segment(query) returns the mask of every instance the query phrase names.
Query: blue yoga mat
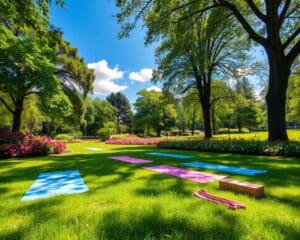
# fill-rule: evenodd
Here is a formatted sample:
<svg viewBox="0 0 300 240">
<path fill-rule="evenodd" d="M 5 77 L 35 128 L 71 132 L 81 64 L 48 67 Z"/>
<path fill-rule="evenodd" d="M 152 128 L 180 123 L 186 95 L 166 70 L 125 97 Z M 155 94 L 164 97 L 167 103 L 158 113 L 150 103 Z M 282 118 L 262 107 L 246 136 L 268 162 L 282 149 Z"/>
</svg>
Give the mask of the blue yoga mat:
<svg viewBox="0 0 300 240">
<path fill-rule="evenodd" d="M 146 154 L 150 155 L 159 156 L 168 157 L 177 158 L 184 159 L 193 158 L 192 156 L 177 154 L 166 153 L 158 152 L 153 152 L 149 153 Z"/>
<path fill-rule="evenodd" d="M 27 201 L 51 197 L 56 195 L 69 194 L 79 193 L 86 192 L 89 190 L 81 176 L 78 170 L 70 170 L 66 171 L 56 172 L 41 173 L 33 184 L 20 201 Z"/>
<path fill-rule="evenodd" d="M 229 166 L 220 165 L 214 164 L 210 164 L 202 162 L 192 162 L 188 163 L 183 163 L 182 165 L 194 167 L 203 168 L 209 169 L 222 171 L 225 172 L 234 173 L 244 175 L 252 176 L 256 174 L 260 174 L 265 173 L 268 171 L 266 170 L 261 170 L 253 169 L 241 168 Z"/>
</svg>

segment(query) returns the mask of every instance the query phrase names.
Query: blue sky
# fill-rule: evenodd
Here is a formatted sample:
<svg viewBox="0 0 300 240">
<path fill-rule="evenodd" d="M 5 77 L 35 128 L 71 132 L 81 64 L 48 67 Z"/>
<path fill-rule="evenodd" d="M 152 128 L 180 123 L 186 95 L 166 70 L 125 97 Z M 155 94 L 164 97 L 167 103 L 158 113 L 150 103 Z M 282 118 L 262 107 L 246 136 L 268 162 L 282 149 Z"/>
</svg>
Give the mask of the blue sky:
<svg viewBox="0 0 300 240">
<path fill-rule="evenodd" d="M 113 16 L 118 10 L 114 5 L 114 0 L 67 0 L 65 9 L 55 6 L 52 7 L 51 16 L 51 22 L 63 31 L 65 39 L 71 42 L 72 45 L 78 48 L 80 56 L 84 58 L 86 63 L 91 67 L 95 68 L 97 77 L 95 85 L 94 96 L 98 96 L 103 97 L 111 91 L 121 90 L 129 98 L 130 102 L 134 102 L 136 98 L 136 92 L 141 89 L 148 88 L 154 85 L 148 80 L 151 75 L 151 69 L 155 68 L 154 52 L 155 46 L 144 47 L 145 30 L 140 27 L 134 30 L 129 38 L 119 40 L 117 37 L 120 27 Z"/>
<path fill-rule="evenodd" d="M 57 6 L 52 6 L 51 17 L 51 22 L 63 31 L 65 39 L 71 42 L 73 46 L 78 48 L 80 56 L 84 58 L 89 67 L 94 68 L 97 77 L 95 82 L 93 97 L 98 97 L 103 98 L 111 92 L 122 91 L 129 99 L 131 103 L 135 103 L 136 94 L 140 89 L 153 88 L 154 84 L 150 82 L 151 74 L 151 69 L 155 68 L 154 50 L 156 46 L 145 47 L 144 43 L 145 31 L 141 26 L 135 29 L 131 34 L 129 38 L 119 40 L 117 35 L 121 28 L 114 17 L 118 10 L 114 5 L 114 0 L 66 0 L 66 7 L 63 9 Z M 252 53 L 256 58 L 262 60 L 263 56 L 260 49 L 256 48 Z M 248 77 L 255 85 L 258 93 L 259 86 L 257 76 Z"/>
</svg>

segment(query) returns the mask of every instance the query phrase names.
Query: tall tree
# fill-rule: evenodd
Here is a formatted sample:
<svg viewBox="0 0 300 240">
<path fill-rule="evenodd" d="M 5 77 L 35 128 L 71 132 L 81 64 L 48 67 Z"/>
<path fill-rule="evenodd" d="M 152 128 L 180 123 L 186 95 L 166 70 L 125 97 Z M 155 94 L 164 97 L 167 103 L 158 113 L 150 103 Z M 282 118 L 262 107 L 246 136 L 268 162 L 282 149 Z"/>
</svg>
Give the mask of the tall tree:
<svg viewBox="0 0 300 240">
<path fill-rule="evenodd" d="M 119 134 L 121 131 L 121 125 L 126 125 L 130 130 L 132 126 L 133 116 L 133 114 L 129 101 L 124 94 L 123 94 L 119 92 L 117 93 L 111 93 L 111 94 L 107 96 L 106 100 L 113 106 L 117 109 L 117 130 Z"/>
<path fill-rule="evenodd" d="M 160 137 L 162 130 L 168 130 L 175 125 L 175 120 L 177 115 L 174 103 L 167 101 L 170 99 L 165 94 L 160 92 L 154 91 L 141 90 L 138 94 L 139 96 L 134 105 L 136 110 L 135 119 L 135 124 L 140 127 L 142 126 L 144 129 L 148 130 L 151 128 L 155 130 L 157 136 Z"/>
<path fill-rule="evenodd" d="M 92 70 L 88 69 L 83 60 L 77 56 L 77 49 L 73 48 L 62 38 L 61 33 L 48 23 L 49 5 L 52 0 L 43 0 L 35 1 L 31 0 L 21 1 L 7 1 L 5 0 L 0 2 L 0 73 L 0 91 L 8 95 L 10 100 L 0 98 L 0 102 L 13 114 L 13 122 L 12 131 L 19 131 L 21 124 L 21 116 L 25 99 L 30 95 L 35 94 L 48 101 L 52 97 L 62 88 L 73 104 L 74 111 L 78 115 L 82 116 L 84 111 L 84 105 L 81 100 L 81 96 L 85 97 L 88 92 L 92 90 L 92 84 L 94 80 L 94 75 Z M 55 2 L 63 4 L 63 1 L 59 0 Z"/>
<path fill-rule="evenodd" d="M 9 29 L 2 25 L 0 25 L 1 44 L 0 49 L 0 91 L 8 95 L 10 99 L 10 104 L 4 98 L 0 98 L 0 100 L 13 115 L 13 120 L 12 131 L 19 131 L 21 124 L 21 113 L 22 115 L 24 101 L 26 97 L 32 94 L 38 94 L 42 95 L 46 98 L 51 98 L 59 89 L 59 80 L 54 76 L 55 64 L 55 53 L 52 49 L 54 48 L 54 43 L 49 42 L 49 38 L 37 36 L 36 32 L 28 29 L 21 34 L 16 35 Z"/>
<path fill-rule="evenodd" d="M 269 69 L 269 81 L 266 99 L 268 110 L 268 120 L 269 140 L 287 140 L 288 138 L 285 123 L 286 125 L 285 117 L 286 93 L 288 85 L 288 81 L 293 63 L 300 52 L 300 28 L 299 24 L 300 4 L 299 0 L 267 0 L 263 1 L 247 0 L 243 1 L 239 0 L 207 0 L 197 1 L 191 0 L 187 1 L 173 0 L 175 1 L 163 0 L 149 0 L 145 1 L 131 0 L 116 0 L 117 6 L 121 7 L 122 11 L 118 16 L 119 22 L 123 23 L 123 36 L 128 35 L 129 31 L 134 27 L 140 18 L 145 19 L 146 23 L 149 23 L 148 18 L 152 17 L 154 12 L 158 18 L 156 22 L 152 22 L 151 27 L 147 24 L 150 30 L 159 28 L 159 25 L 172 24 L 176 24 L 180 21 L 191 21 L 191 16 L 198 16 L 209 10 L 217 8 L 226 9 L 230 12 L 241 25 L 250 38 L 264 49 L 268 57 Z M 131 19 L 134 14 L 133 22 L 126 22 L 126 19 Z M 184 17 L 177 12 L 185 12 Z M 176 17 L 175 21 L 171 16 Z"/>
<path fill-rule="evenodd" d="M 106 101 L 101 100 L 97 99 L 93 100 L 89 99 L 88 102 L 87 110 L 85 114 L 85 119 L 87 123 L 86 129 L 85 130 L 85 134 L 89 136 L 96 136 L 98 131 L 102 128 L 104 127 L 105 123 L 110 122 L 115 122 L 116 119 L 117 109 L 112 106 L 111 104 Z"/>
<path fill-rule="evenodd" d="M 70 45 L 70 43 L 66 41 L 60 36 L 56 45 L 56 60 L 57 62 L 55 71 L 55 75 L 60 79 L 62 88 L 64 92 L 69 98 L 72 104 L 73 108 L 73 114 L 71 118 L 71 122 L 76 125 L 78 125 L 82 123 L 86 107 L 85 101 L 88 93 L 93 91 L 93 83 L 95 79 L 94 71 L 88 68 L 83 59 L 78 54 L 78 50 Z"/>
<path fill-rule="evenodd" d="M 199 125 L 200 118 L 202 117 L 201 110 L 200 111 L 201 107 L 199 101 L 199 97 L 197 89 L 190 89 L 184 96 L 182 100 L 182 104 L 184 109 L 184 112 L 186 116 L 188 124 L 192 133 L 193 136 L 195 131 L 196 130 L 196 126 Z"/>
<path fill-rule="evenodd" d="M 236 92 L 236 96 L 234 100 L 235 106 L 235 110 L 234 112 L 236 116 L 237 127 L 238 127 L 240 134 L 242 131 L 242 127 L 247 127 L 251 129 L 253 127 L 258 127 L 259 125 L 262 121 L 262 113 L 260 103 L 256 98 L 255 94 L 255 90 L 253 86 L 252 86 L 247 78 L 244 77 L 238 81 L 237 82 L 235 87 Z"/>
<path fill-rule="evenodd" d="M 212 83 L 211 102 L 212 104 L 211 109 L 211 113 L 212 129 L 214 134 L 216 134 L 218 129 L 222 124 L 222 121 L 228 119 L 228 116 L 233 114 L 232 99 L 233 101 L 233 94 L 231 90 L 226 82 L 222 80 L 213 80 Z"/>
<path fill-rule="evenodd" d="M 213 103 L 211 97 L 211 86 L 213 75 L 219 75 L 227 72 L 228 67 L 236 68 L 237 64 L 241 63 L 244 57 L 244 46 L 242 49 L 239 41 L 243 41 L 239 33 L 240 29 L 233 24 L 233 18 L 225 11 L 218 9 L 192 19 L 192 23 L 182 22 L 174 28 L 162 28 L 159 33 L 162 39 L 161 45 L 157 48 L 156 55 L 159 66 L 157 71 L 154 75 L 154 81 L 162 81 L 167 86 L 177 85 L 181 86 L 181 91 L 184 92 L 191 88 L 197 89 L 204 122 L 205 138 L 212 138 L 211 117 L 210 109 Z"/>
</svg>

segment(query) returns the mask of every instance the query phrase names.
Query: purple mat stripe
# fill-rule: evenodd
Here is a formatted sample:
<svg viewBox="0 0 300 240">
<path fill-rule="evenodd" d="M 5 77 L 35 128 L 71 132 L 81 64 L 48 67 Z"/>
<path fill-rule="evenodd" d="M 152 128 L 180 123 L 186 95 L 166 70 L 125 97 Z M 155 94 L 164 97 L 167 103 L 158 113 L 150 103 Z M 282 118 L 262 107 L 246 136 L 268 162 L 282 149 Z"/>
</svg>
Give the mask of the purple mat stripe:
<svg viewBox="0 0 300 240">
<path fill-rule="evenodd" d="M 208 173 L 196 171 L 193 171 L 175 167 L 170 166 L 166 165 L 160 165 L 158 166 L 147 167 L 143 168 L 146 169 L 158 172 L 164 174 L 171 175 L 180 178 L 191 180 L 197 182 L 204 183 L 211 182 L 215 180 L 218 180 L 226 178 L 228 176 L 219 175 Z"/>
<path fill-rule="evenodd" d="M 153 161 L 143 159 L 135 158 L 127 156 L 115 156 L 113 157 L 108 157 L 111 159 L 125 162 L 137 164 L 148 163 Z"/>
</svg>

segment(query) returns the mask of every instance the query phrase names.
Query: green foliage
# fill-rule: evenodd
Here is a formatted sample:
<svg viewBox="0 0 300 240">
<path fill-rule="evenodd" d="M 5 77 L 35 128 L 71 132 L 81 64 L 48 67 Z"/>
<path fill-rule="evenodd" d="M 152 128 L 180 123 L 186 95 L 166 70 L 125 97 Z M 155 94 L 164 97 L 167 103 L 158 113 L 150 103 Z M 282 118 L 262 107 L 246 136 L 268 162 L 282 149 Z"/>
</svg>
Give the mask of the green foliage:
<svg viewBox="0 0 300 240">
<path fill-rule="evenodd" d="M 88 92 L 92 92 L 92 85 L 95 77 L 93 71 L 88 69 L 83 59 L 78 56 L 77 49 L 71 47 L 69 43 L 63 40 L 61 32 L 51 25 L 48 20 L 49 14 L 49 5 L 53 2 L 50 0 L 38 0 L 10 1 L 2 0 L 0 3 L 0 75 L 0 89 L 9 99 L 1 97 L 0 100 L 13 116 L 13 131 L 19 131 L 21 123 L 21 116 L 24 106 L 25 99 L 30 95 L 35 94 L 41 98 L 36 101 L 49 106 L 44 107 L 49 115 L 51 110 L 52 114 L 62 115 L 62 110 L 71 120 L 71 115 L 69 109 L 70 105 L 69 99 L 73 105 L 73 112 L 72 117 L 73 123 L 80 124 L 85 110 L 84 99 Z M 69 97 L 68 101 L 65 97 L 57 97 L 56 95 L 62 96 L 61 90 Z M 64 0 L 56 0 L 56 4 L 64 5 Z"/>
<path fill-rule="evenodd" d="M 287 121 L 292 122 L 296 122 L 300 123 L 300 67 L 298 67 L 294 74 L 290 77 L 289 84 L 287 92 L 287 102 L 286 107 L 287 117 Z"/>
<path fill-rule="evenodd" d="M 103 129 L 102 127 L 98 132 L 97 131 L 98 135 L 102 141 L 104 141 L 110 138 L 110 136 L 114 134 L 115 132 L 115 126 L 116 128 L 115 122 L 108 122 L 104 123 Z"/>
<path fill-rule="evenodd" d="M 143 130 L 148 136 L 153 128 L 159 137 L 162 130 L 170 130 L 175 124 L 175 120 L 177 116 L 176 109 L 173 103 L 168 100 L 170 100 L 164 93 L 153 91 L 142 90 L 138 92 L 138 96 L 139 96 L 134 105 L 136 110 L 134 121 L 134 126 L 135 124 L 137 130 Z"/>
<path fill-rule="evenodd" d="M 111 94 L 107 96 L 106 100 L 113 106 L 117 109 L 117 129 L 119 133 L 126 131 L 126 127 L 125 129 L 124 127 L 122 132 L 122 125 L 128 126 L 127 127 L 129 131 L 132 126 L 133 116 L 133 114 L 129 101 L 124 94 L 120 93 L 111 93 Z"/>
<path fill-rule="evenodd" d="M 275 156 L 275 155 L 300 157 L 300 146 L 299 142 L 291 142 L 287 143 L 283 142 L 276 142 L 254 141 L 249 141 L 235 140 L 231 141 L 221 140 L 202 140 L 200 141 L 168 141 L 158 144 L 159 148 L 171 149 L 191 151 L 197 151 L 225 153 L 238 153 L 243 154 L 266 155 L 270 155 Z"/>
<path fill-rule="evenodd" d="M 209 45 L 208 49 L 214 48 L 212 44 L 205 44 L 201 41 L 194 41 L 193 35 L 186 34 L 192 29 L 194 24 L 203 29 L 208 29 L 207 34 L 214 33 L 219 30 L 226 32 L 225 36 L 220 37 L 221 41 L 236 38 L 236 46 L 246 45 L 243 37 L 248 36 L 250 40 L 259 45 L 265 50 L 268 59 L 269 71 L 269 80 L 267 97 L 269 140 L 287 140 L 285 117 L 286 92 L 289 78 L 293 68 L 293 64 L 297 61 L 300 51 L 299 18 L 300 1 L 264 1 L 216 0 L 212 1 L 206 0 L 199 1 L 161 0 L 140 1 L 136 0 L 116 0 L 116 6 L 120 8 L 117 18 L 122 30 L 120 36 L 128 36 L 131 30 L 135 27 L 139 20 L 143 20 L 148 30 L 146 40 L 147 44 L 163 39 L 159 52 L 160 58 L 158 62 L 162 71 L 155 74 L 157 78 L 163 77 L 163 82 L 167 78 L 171 81 L 178 81 L 180 75 L 182 85 L 191 73 L 204 71 L 210 72 L 209 65 L 218 65 L 219 61 L 208 61 L 207 56 L 211 55 L 204 52 L 196 57 L 192 57 L 187 53 L 190 49 L 196 53 L 198 49 L 202 49 Z M 194 48 L 189 45 L 185 46 L 186 53 L 181 58 L 174 60 L 183 45 L 181 41 L 164 41 L 167 34 L 171 40 L 178 35 L 192 44 L 197 42 L 200 47 Z M 200 61 L 202 67 L 199 71 L 195 65 L 189 72 L 185 65 L 180 62 L 190 58 L 192 62 Z M 214 15 L 213 19 L 217 19 L 223 15 L 225 18 L 217 21 L 211 26 L 208 21 L 201 21 L 203 16 Z M 204 112 L 204 123 L 209 126 L 208 111 L 207 108 Z M 225 61 L 225 63 L 220 66 L 235 66 L 234 61 Z M 243 31 L 226 30 L 237 26 L 242 26 Z M 205 89 L 211 89 L 197 80 L 197 87 L 203 85 Z M 217 47 L 226 50 L 226 44 L 223 48 L 222 43 Z M 173 49 L 170 54 L 166 49 Z M 235 44 L 228 49 L 234 49 Z M 188 83 L 185 87 L 191 87 Z"/>
<path fill-rule="evenodd" d="M 72 141 L 74 138 L 74 136 L 66 134 L 59 134 L 55 136 L 56 141 L 57 140 Z"/>
<path fill-rule="evenodd" d="M 200 127 L 199 126 L 201 121 L 202 123 L 202 117 L 201 106 L 198 91 L 194 88 L 188 91 L 184 96 L 182 100 L 183 111 L 187 121 L 187 125 L 192 131 L 192 135 L 193 135 L 195 130 Z"/>
<path fill-rule="evenodd" d="M 253 128 L 259 127 L 263 122 L 263 118 L 262 113 L 261 104 L 256 98 L 254 94 L 254 89 L 247 78 L 243 78 L 240 80 L 238 80 L 235 89 L 233 100 L 233 108 L 234 110 L 233 115 L 235 119 L 237 126 L 241 132 L 242 127 Z"/>
<path fill-rule="evenodd" d="M 85 135 L 92 136 L 96 136 L 99 129 L 104 127 L 104 125 L 108 122 L 115 122 L 117 113 L 117 109 L 112 106 L 111 104 L 106 101 L 98 99 L 92 100 L 93 99 L 88 99 L 87 104 L 87 109 L 84 118 L 86 122 L 86 125 L 84 131 Z"/>
<path fill-rule="evenodd" d="M 1 40 L 0 48 L 1 52 L 0 57 L 0 89 L 9 95 L 15 100 L 23 98 L 33 92 L 36 92 L 46 97 L 51 97 L 59 88 L 58 79 L 54 77 L 54 66 L 55 54 L 48 42 L 45 38 L 41 38 L 34 32 L 29 30 L 25 32 L 26 35 L 21 38 L 15 35 L 1 24 L 0 29 Z"/>
<path fill-rule="evenodd" d="M 58 120 L 66 118 L 71 115 L 72 111 L 72 105 L 69 99 L 63 92 L 59 92 L 59 93 L 48 99 L 42 99 L 40 106 L 41 110 L 49 117 Z"/>
</svg>

